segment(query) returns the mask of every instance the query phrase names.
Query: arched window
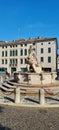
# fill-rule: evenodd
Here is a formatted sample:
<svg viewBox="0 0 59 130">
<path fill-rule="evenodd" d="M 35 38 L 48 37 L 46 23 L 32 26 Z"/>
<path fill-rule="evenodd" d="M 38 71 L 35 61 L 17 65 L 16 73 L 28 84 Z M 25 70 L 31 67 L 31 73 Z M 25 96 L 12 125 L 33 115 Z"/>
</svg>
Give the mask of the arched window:
<svg viewBox="0 0 59 130">
<path fill-rule="evenodd" d="M 20 52 L 20 56 L 24 55 L 23 54 L 23 50 L 21 48 Z"/>
<path fill-rule="evenodd" d="M 24 50 L 24 55 L 27 55 L 27 49 Z"/>
<path fill-rule="evenodd" d="M 16 49 L 16 57 L 18 55 L 18 51 Z"/>
</svg>

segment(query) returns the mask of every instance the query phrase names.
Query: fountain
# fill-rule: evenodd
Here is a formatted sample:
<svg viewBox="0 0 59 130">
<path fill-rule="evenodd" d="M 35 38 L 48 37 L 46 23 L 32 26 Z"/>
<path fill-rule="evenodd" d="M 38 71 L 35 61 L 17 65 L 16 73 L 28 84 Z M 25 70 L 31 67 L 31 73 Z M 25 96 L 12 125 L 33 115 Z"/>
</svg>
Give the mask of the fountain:
<svg viewBox="0 0 59 130">
<path fill-rule="evenodd" d="M 28 55 L 27 60 L 27 72 L 15 72 L 14 75 L 13 79 L 11 81 L 9 77 L 9 80 L 5 83 L 3 82 L 0 87 L 0 88 L 6 95 L 10 93 L 14 93 L 14 101 L 16 104 L 20 104 L 21 102 L 21 94 L 28 94 L 28 92 L 30 93 L 32 92 L 35 96 L 35 93 L 38 93 L 39 103 L 41 106 L 45 106 L 45 96 L 48 95 L 55 95 L 59 94 L 59 82 L 56 82 L 56 76 L 57 78 L 56 72 L 44 72 L 42 68 L 42 64 L 40 63 L 38 63 L 38 62 L 35 51 L 32 46 L 30 46 Z"/>
<path fill-rule="evenodd" d="M 56 72 L 44 72 L 42 68 L 42 64 L 40 63 L 38 63 L 38 62 L 35 50 L 34 50 L 33 46 L 30 46 L 27 59 L 27 67 L 26 65 L 27 69 L 27 72 L 22 72 L 18 73 L 20 72 L 15 72 L 14 75 L 14 79 L 16 82 L 23 83 L 28 83 L 34 85 L 48 84 L 55 83 L 56 80 L 55 80 L 57 76 Z"/>
</svg>

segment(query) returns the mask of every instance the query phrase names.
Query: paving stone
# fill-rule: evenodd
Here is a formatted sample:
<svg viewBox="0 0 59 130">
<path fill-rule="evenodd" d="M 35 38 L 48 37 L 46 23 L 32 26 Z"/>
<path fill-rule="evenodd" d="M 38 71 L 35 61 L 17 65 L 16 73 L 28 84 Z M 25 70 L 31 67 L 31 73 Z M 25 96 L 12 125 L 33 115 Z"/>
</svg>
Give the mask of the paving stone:
<svg viewBox="0 0 59 130">
<path fill-rule="evenodd" d="M 47 109 L 43 108 L 45 109 L 41 108 L 34 108 L 20 107 L 8 106 L 4 105 L 0 105 L 0 128 L 3 130 L 59 130 L 59 109 L 57 108 L 49 108 L 51 109 L 45 108 Z"/>
</svg>

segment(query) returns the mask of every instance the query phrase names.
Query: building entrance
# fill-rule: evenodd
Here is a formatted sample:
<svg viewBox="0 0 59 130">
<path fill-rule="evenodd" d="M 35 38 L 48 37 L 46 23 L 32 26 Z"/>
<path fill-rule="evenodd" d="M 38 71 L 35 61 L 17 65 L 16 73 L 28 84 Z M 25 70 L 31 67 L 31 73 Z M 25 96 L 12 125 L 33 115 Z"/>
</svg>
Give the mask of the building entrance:
<svg viewBox="0 0 59 130">
<path fill-rule="evenodd" d="M 12 74 L 15 70 L 16 72 L 16 68 L 14 67 L 12 69 L 11 67 L 11 72 Z"/>
</svg>

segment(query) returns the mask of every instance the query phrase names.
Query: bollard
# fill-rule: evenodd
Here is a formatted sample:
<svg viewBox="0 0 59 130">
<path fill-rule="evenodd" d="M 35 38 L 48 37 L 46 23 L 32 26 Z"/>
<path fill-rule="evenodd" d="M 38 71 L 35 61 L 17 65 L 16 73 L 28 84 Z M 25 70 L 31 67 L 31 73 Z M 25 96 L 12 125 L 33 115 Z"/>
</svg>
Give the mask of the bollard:
<svg viewBox="0 0 59 130">
<path fill-rule="evenodd" d="M 20 88 L 18 86 L 15 90 L 14 94 L 15 102 L 16 103 L 20 103 Z"/>
<path fill-rule="evenodd" d="M 39 99 L 40 105 L 44 105 L 45 103 L 44 93 L 44 89 L 42 87 L 39 91 Z"/>
</svg>

